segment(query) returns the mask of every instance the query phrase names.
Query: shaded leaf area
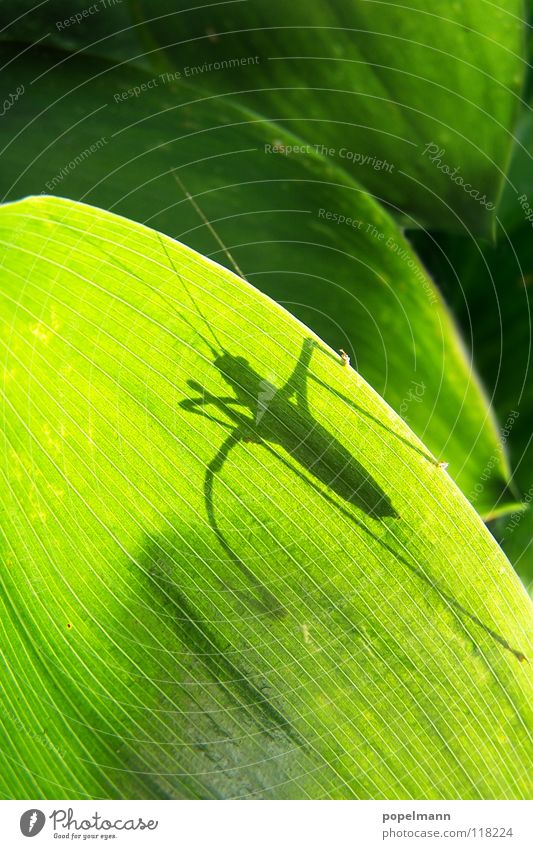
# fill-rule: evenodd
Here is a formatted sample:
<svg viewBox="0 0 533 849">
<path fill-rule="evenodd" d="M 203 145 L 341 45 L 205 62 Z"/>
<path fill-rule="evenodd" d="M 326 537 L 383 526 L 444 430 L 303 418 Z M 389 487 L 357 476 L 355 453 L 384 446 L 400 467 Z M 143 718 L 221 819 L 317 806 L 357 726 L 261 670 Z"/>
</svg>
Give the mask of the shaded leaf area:
<svg viewBox="0 0 533 849">
<path fill-rule="evenodd" d="M 413 234 L 413 240 L 451 304 L 461 323 L 502 425 L 501 435 L 511 462 L 513 487 L 520 495 L 528 509 L 524 515 L 518 511 L 494 525 L 495 534 L 514 563 L 527 586 L 531 586 L 533 575 L 533 559 L 530 548 L 531 537 L 527 538 L 532 526 L 529 506 L 533 492 L 533 450 L 532 437 L 533 395 L 531 375 L 533 252 L 532 224 L 526 221 L 510 232 L 502 231 L 497 245 L 492 247 L 465 240 L 452 240 L 444 236 L 430 241 Z M 472 491 L 475 499 L 481 496 L 486 481 L 481 476 Z"/>
<path fill-rule="evenodd" d="M 0 209 L 3 409 L 1 623 L 4 654 L 1 793 L 19 798 L 164 798 L 525 798 L 531 769 L 531 604 L 512 569 L 474 511 L 416 436 L 356 372 L 343 366 L 328 347 L 275 303 L 223 268 L 151 230 L 97 209 L 54 198 L 33 198 Z"/>
<path fill-rule="evenodd" d="M 144 57 L 145 49 L 139 36 L 139 28 L 133 20 L 128 0 L 96 0 L 92 3 L 82 0 L 46 0 L 37 4 L 32 0 L 3 0 L 0 9 L 0 40 L 31 43 L 99 56 L 116 61 L 131 61 L 139 65 L 150 66 L 150 55 Z"/>
<path fill-rule="evenodd" d="M 533 53 L 533 4 L 530 0 L 526 0 L 525 6 L 526 32 L 526 55 L 528 62 L 528 66 L 526 76 L 526 87 L 525 92 L 528 99 L 530 99 L 533 94 L 533 66 L 531 60 Z"/>
<path fill-rule="evenodd" d="M 201 214 L 207 217 L 241 269 L 255 285 L 279 301 L 334 348 L 344 347 L 358 370 L 406 420 L 438 458 L 450 462 L 450 473 L 468 495 L 492 455 L 499 452 L 497 429 L 455 327 L 440 296 L 392 219 L 344 172 L 316 153 L 270 153 L 277 140 L 292 148 L 297 141 L 281 127 L 235 107 L 225 98 L 208 98 L 189 86 L 167 84 L 161 79 L 151 90 L 133 91 L 151 81 L 146 74 L 93 61 L 66 58 L 64 54 L 34 52 L 10 62 L 4 74 L 26 82 L 26 94 L 4 117 L 10 138 L 0 158 L 6 199 L 42 191 L 83 199 L 152 225 L 231 266 L 227 255 Z M 508 472 L 503 455 L 491 467 L 490 480 L 477 507 L 483 515 L 491 513 L 495 504 L 511 509 L 515 499 L 506 489 Z M 173 177 L 173 169 L 201 207 L 200 215 Z"/>
<path fill-rule="evenodd" d="M 232 0 L 201 6 L 177 3 L 170 12 L 165 2 L 140 2 L 102 6 L 73 25 L 61 26 L 61 21 L 87 12 L 87 5 L 51 0 L 28 14 L 25 4 L 3 3 L 4 39 L 35 41 L 148 66 L 169 74 L 175 82 L 194 82 L 210 93 L 226 94 L 255 113 L 282 123 L 308 147 L 317 147 L 397 213 L 404 210 L 408 221 L 461 232 L 464 226 L 486 235 L 490 233 L 512 146 L 512 137 L 525 71 L 526 24 L 521 0 L 506 0 L 497 4 L 474 0 L 466 4 L 417 0 L 404 7 L 388 0 L 293 3 Z"/>
<path fill-rule="evenodd" d="M 414 217 L 414 221 L 440 229 L 460 231 L 467 225 L 476 233 L 489 234 L 512 146 L 512 137 L 524 76 L 524 9 L 520 0 L 488 4 L 482 0 L 461 3 L 413 1 L 406 6 L 387 0 L 376 2 L 291 3 L 281 0 L 226 3 L 190 8 L 188 3 L 179 3 L 170 13 L 165 3 L 140 0 L 135 7 L 136 15 L 162 50 L 161 65 L 211 91 L 229 93 L 255 112 L 282 121 L 306 143 L 330 148 L 329 155 L 380 199 Z"/>
</svg>

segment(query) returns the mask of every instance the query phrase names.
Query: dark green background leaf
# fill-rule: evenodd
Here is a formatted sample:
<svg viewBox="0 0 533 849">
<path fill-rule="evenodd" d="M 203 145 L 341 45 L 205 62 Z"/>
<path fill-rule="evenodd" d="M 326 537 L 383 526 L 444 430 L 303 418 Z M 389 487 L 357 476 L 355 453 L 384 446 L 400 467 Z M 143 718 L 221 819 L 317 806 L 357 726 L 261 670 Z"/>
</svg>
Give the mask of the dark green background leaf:
<svg viewBox="0 0 533 849">
<path fill-rule="evenodd" d="M 257 113 L 280 122 L 307 143 L 332 147 L 331 158 L 382 200 L 414 216 L 414 221 L 440 229 L 462 230 L 464 224 L 477 233 L 489 234 L 494 216 L 479 199 L 497 205 L 512 145 L 512 137 L 524 76 L 524 9 L 521 0 L 450 2 L 446 0 L 411 0 L 408 6 L 388 0 L 369 2 L 341 0 L 325 3 L 288 3 L 284 0 L 253 0 L 188 8 L 190 3 L 181 2 L 170 13 L 164 0 L 140 0 L 134 8 L 143 10 L 147 29 L 164 50 L 163 58 L 176 73 L 212 92 L 235 92 L 240 101 Z M 424 151 L 430 142 L 443 153 L 433 162 Z M 257 63 L 226 67 L 227 61 L 257 57 Z M 463 177 L 469 187 L 468 192 L 438 165 Z M 376 161 L 390 164 L 391 172 L 375 167 Z"/>
<path fill-rule="evenodd" d="M 352 178 L 330 161 L 313 153 L 286 152 L 296 141 L 278 126 L 231 104 L 227 98 L 206 97 L 190 86 L 165 84 L 159 77 L 151 89 L 145 87 L 152 78 L 134 69 L 118 68 L 93 60 L 37 51 L 9 64 L 6 73 L 13 83 L 23 78 L 27 93 L 4 117 L 10 140 L 0 157 L 7 199 L 39 191 L 52 192 L 84 200 L 150 224 L 227 263 L 227 257 L 171 175 L 175 167 L 251 282 L 283 304 L 337 350 L 343 346 L 362 375 L 403 416 L 439 459 L 450 461 L 450 473 L 468 496 L 490 461 L 490 479 L 476 506 L 483 515 L 509 509 L 517 498 L 506 489 L 508 471 L 504 456 L 499 454 L 497 428 L 443 301 L 415 257 L 397 226 Z M 266 152 L 279 141 L 285 144 L 285 153 Z"/>
</svg>

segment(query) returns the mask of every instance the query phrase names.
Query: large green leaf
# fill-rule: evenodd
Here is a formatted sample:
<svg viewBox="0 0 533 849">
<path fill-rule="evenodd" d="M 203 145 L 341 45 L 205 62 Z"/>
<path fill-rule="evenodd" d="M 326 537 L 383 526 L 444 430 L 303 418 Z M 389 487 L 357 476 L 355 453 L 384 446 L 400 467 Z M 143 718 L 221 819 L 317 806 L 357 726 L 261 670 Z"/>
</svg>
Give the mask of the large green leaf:
<svg viewBox="0 0 533 849">
<path fill-rule="evenodd" d="M 224 99 L 205 97 L 189 86 L 145 88 L 150 77 L 137 71 L 55 53 L 26 53 L 17 61 L 6 50 L 6 79 L 25 83 L 25 95 L 4 117 L 8 141 L 0 158 L 0 167 L 8 199 L 45 190 L 82 199 L 151 225 L 226 263 L 226 255 L 171 175 L 175 167 L 247 276 L 260 288 L 279 301 L 334 348 L 346 348 L 361 374 L 385 397 L 438 457 L 450 462 L 450 473 L 468 496 L 490 462 L 490 477 L 476 506 L 482 514 L 509 509 L 515 499 L 507 492 L 508 469 L 493 418 L 445 305 L 394 222 L 351 176 L 324 157 L 314 154 L 265 154 L 265 147 L 280 139 L 287 149 L 299 142 L 276 124 L 262 120 Z M 136 87 L 145 89 L 122 100 Z"/>
<path fill-rule="evenodd" d="M 526 65 L 524 61 L 525 26 L 523 0 L 504 0 L 489 4 L 483 0 L 449 4 L 449 0 L 412 0 L 407 6 L 388 0 L 376 3 L 347 0 L 308 3 L 277 0 L 192 6 L 189 2 L 178 2 L 170 13 L 164 0 L 139 0 L 134 8 L 157 44 L 172 72 L 213 92 L 231 93 L 255 112 L 281 121 L 307 144 L 329 148 L 329 156 L 381 199 L 414 216 L 415 220 L 440 229 L 460 230 L 464 224 L 484 235 L 490 230 L 512 146 L 514 127 Z"/>
<path fill-rule="evenodd" d="M 531 726 L 531 604 L 514 573 L 468 502 L 406 425 L 352 369 L 288 313 L 230 272 L 139 224 L 72 202 L 42 196 L 0 208 L 3 431 L 1 509 L 2 545 L 3 747 L 0 784 L 1 795 L 24 797 L 223 797 L 522 798 L 528 796 L 533 754 L 527 728 Z"/>
</svg>

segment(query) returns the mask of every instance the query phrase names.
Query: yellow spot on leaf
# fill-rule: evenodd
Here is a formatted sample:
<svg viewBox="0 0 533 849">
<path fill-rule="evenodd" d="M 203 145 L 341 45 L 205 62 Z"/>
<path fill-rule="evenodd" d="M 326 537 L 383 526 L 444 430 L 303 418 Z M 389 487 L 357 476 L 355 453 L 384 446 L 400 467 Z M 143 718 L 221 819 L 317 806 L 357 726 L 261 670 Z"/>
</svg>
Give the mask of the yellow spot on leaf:
<svg viewBox="0 0 533 849">
<path fill-rule="evenodd" d="M 30 327 L 30 332 L 40 341 L 44 344 L 48 344 L 50 338 L 52 334 L 45 324 L 41 322 L 35 324 Z"/>
<path fill-rule="evenodd" d="M 57 314 L 56 306 L 51 306 L 51 324 L 52 328 L 55 332 L 59 330 L 62 326 Z"/>
<path fill-rule="evenodd" d="M 54 452 L 59 453 L 62 447 L 62 441 L 57 435 L 54 431 L 52 431 L 49 425 L 45 424 L 43 428 L 45 439 L 46 445 L 49 450 L 52 449 Z"/>
</svg>

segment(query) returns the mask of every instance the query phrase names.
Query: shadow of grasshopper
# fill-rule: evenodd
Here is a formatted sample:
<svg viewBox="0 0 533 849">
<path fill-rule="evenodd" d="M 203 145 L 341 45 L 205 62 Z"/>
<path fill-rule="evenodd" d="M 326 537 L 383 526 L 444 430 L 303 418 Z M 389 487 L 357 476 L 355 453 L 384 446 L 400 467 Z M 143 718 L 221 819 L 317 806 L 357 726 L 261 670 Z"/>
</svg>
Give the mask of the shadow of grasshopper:
<svg viewBox="0 0 533 849">
<path fill-rule="evenodd" d="M 205 392 L 202 386 L 192 379 L 187 384 L 200 394 L 198 398 L 186 399 L 179 403 L 183 409 L 210 417 L 206 410 L 211 407 L 225 414 L 233 424 L 233 429 L 207 468 L 206 477 L 206 490 L 211 493 L 214 476 L 219 472 L 230 453 L 240 442 L 254 442 L 266 446 L 278 446 L 306 472 L 339 497 L 364 511 L 373 518 L 398 517 L 388 497 L 371 476 L 335 436 L 314 418 L 307 400 L 306 373 L 315 343 L 313 339 L 305 339 L 298 362 L 287 382 L 280 390 L 259 376 L 244 358 L 224 352 L 214 357 L 214 365 L 233 391 L 233 395 L 220 397 Z"/>
<path fill-rule="evenodd" d="M 179 405 L 185 410 L 203 415 L 227 428 L 228 424 L 213 417 L 206 411 L 209 406 L 224 414 L 232 423 L 230 433 L 206 468 L 204 483 L 204 496 L 210 524 L 223 548 L 250 581 L 258 581 L 256 577 L 235 553 L 219 528 L 214 507 L 214 481 L 233 449 L 242 442 L 255 442 L 262 446 L 354 523 L 376 539 L 370 528 L 346 506 L 352 504 L 375 519 L 400 518 L 388 497 L 368 472 L 336 438 L 314 418 L 307 399 L 307 374 L 313 350 L 318 345 L 311 337 L 304 340 L 297 364 L 284 386 L 279 389 L 261 378 L 244 357 L 230 355 L 226 350 L 219 354 L 203 336 L 214 357 L 213 364 L 233 391 L 234 395 L 218 396 L 206 392 L 198 382 L 189 379 L 188 386 L 199 393 L 199 397 L 182 400 Z M 515 649 L 499 634 L 492 630 L 448 593 L 428 574 L 408 560 L 381 538 L 378 542 L 428 586 L 438 594 L 443 602 L 460 617 L 465 617 L 482 629 L 520 661 L 526 660 L 523 653 Z M 258 588 L 264 608 L 278 616 L 283 615 L 284 607 L 264 586 Z"/>
<path fill-rule="evenodd" d="M 307 399 L 307 372 L 315 343 L 313 339 L 305 339 L 297 364 L 284 386 L 278 389 L 259 375 L 243 357 L 232 355 L 224 350 L 220 353 L 202 336 L 204 343 L 209 346 L 214 358 L 213 364 L 233 391 L 233 395 L 217 396 L 209 393 L 195 380 L 188 380 L 189 387 L 198 393 L 198 397 L 183 400 L 179 404 L 184 410 L 201 415 L 228 428 L 228 424 L 210 415 L 209 408 L 225 415 L 231 424 L 229 434 L 207 467 L 204 480 L 204 498 L 210 524 L 224 550 L 250 580 L 258 580 L 235 553 L 219 527 L 215 511 L 214 488 L 216 476 L 220 473 L 232 450 L 241 443 L 253 442 L 261 445 L 314 489 L 330 497 L 336 496 L 364 511 L 373 518 L 398 517 L 388 497 L 371 476 L 335 436 L 314 418 Z M 270 611 L 280 610 L 280 603 L 262 588 L 261 594 Z"/>
</svg>

